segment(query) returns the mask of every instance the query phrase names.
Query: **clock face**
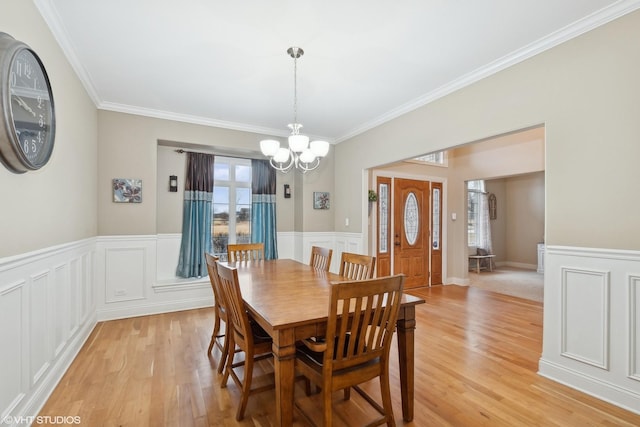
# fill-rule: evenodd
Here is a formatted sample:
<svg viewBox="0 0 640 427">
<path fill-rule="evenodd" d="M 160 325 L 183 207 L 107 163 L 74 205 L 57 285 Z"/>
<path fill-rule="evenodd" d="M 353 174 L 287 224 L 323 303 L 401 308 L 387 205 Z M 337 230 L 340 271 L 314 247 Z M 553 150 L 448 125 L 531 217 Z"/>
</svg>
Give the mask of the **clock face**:
<svg viewBox="0 0 640 427">
<path fill-rule="evenodd" d="M 20 173 L 39 169 L 48 162 L 53 150 L 55 135 L 55 108 L 50 83 L 44 67 L 39 57 L 29 46 L 5 33 L 0 32 L 0 160 L 11 172 Z"/>
<path fill-rule="evenodd" d="M 9 90 L 11 101 L 10 105 L 12 126 L 18 151 L 18 156 L 24 165 L 29 169 L 38 169 L 47 163 L 52 151 L 55 133 L 53 102 L 48 79 L 38 57 L 29 48 L 22 48 L 16 52 L 10 65 L 9 78 Z"/>
</svg>

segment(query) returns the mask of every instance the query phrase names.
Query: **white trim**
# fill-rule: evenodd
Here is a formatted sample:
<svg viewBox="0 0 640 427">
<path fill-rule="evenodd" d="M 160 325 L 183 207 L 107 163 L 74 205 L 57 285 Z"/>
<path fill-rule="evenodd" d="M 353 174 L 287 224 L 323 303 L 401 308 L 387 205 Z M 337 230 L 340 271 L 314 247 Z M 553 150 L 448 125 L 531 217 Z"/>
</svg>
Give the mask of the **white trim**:
<svg viewBox="0 0 640 427">
<path fill-rule="evenodd" d="M 316 139 L 322 139 L 334 143 L 339 143 L 430 103 L 543 52 L 640 8 L 640 0 L 621 0 L 534 42 L 479 68 L 432 91 L 393 109 L 378 117 L 363 123 L 335 138 L 323 136 L 312 136 Z M 98 109 L 120 112 L 176 121 L 283 137 L 289 134 L 282 129 L 275 129 L 247 124 L 217 120 L 198 116 L 194 116 L 103 101 L 96 89 L 91 77 L 77 57 L 72 43 L 53 3 L 47 0 L 33 0 L 36 6 L 89 95 Z"/>
<path fill-rule="evenodd" d="M 378 117 L 363 123 L 335 139 L 336 144 L 342 142 L 408 113 L 479 81 L 561 44 L 633 11 L 640 8 L 640 0 L 623 0 L 605 8 L 540 39 L 509 54 L 460 77 L 432 91 L 389 111 Z"/>
<path fill-rule="evenodd" d="M 539 363 L 539 369 L 538 374 L 553 381 L 563 384 L 571 388 L 609 403 L 634 413 L 640 414 L 640 394 L 630 389 L 602 380 L 598 378 L 553 362 L 541 359 Z"/>
<path fill-rule="evenodd" d="M 628 357 L 629 361 L 629 366 L 628 377 L 636 381 L 640 381 L 640 363 L 636 362 L 640 359 L 640 328 L 637 327 L 640 323 L 640 306 L 637 305 L 638 298 L 640 297 L 640 274 L 630 274 L 628 277 L 629 308 L 628 306 L 629 314 L 629 353 Z"/>
<path fill-rule="evenodd" d="M 608 354 L 609 352 L 609 304 L 610 272 L 585 269 L 581 268 L 573 268 L 561 267 L 561 295 L 562 299 L 561 303 L 562 307 L 561 318 L 561 355 L 565 357 L 574 359 L 578 361 L 592 365 L 601 369 L 608 370 L 609 366 Z M 581 354 L 573 353 L 569 350 L 568 338 L 572 332 L 568 330 L 569 320 L 567 316 L 569 312 L 568 289 L 568 274 L 571 273 L 578 275 L 592 276 L 600 278 L 600 312 L 602 315 L 600 328 L 602 335 L 598 344 L 601 348 L 601 352 L 598 360 L 594 360 Z"/>
<path fill-rule="evenodd" d="M 83 247 L 95 244 L 96 238 L 94 237 L 44 248 L 21 254 L 13 256 L 0 258 L 0 274 L 2 272 L 29 264 L 39 260 L 47 258 L 64 251 L 68 251 L 82 248 Z"/>
<path fill-rule="evenodd" d="M 539 363 L 539 374 L 636 413 L 640 414 L 640 384 L 636 375 L 637 367 L 633 366 L 638 349 L 635 313 L 637 309 L 630 299 L 632 292 L 632 277 L 640 277 L 640 251 L 594 248 L 586 248 L 548 245 L 545 252 L 543 342 L 543 351 Z M 568 310 L 575 314 L 573 325 L 567 326 Z M 588 326 L 580 325 L 583 318 L 595 321 Z M 582 292 L 582 285 L 588 285 L 589 292 Z M 571 292 L 567 292 L 567 281 L 572 287 Z M 571 277 L 567 277 L 567 272 L 577 272 Z M 594 314 L 598 319 L 589 319 Z"/>
<path fill-rule="evenodd" d="M 144 316 L 171 312 L 189 310 L 209 307 L 213 307 L 213 296 L 208 297 L 185 299 L 147 303 L 124 307 L 110 307 L 98 309 L 96 313 L 98 321 L 105 321 Z"/>
</svg>

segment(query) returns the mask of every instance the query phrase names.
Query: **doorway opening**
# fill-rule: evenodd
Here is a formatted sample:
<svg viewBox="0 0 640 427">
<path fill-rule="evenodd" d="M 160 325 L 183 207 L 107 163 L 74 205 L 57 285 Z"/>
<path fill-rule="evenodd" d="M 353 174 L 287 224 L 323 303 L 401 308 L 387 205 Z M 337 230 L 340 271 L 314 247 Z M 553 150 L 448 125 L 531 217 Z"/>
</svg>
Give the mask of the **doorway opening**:
<svg viewBox="0 0 640 427">
<path fill-rule="evenodd" d="M 484 179 L 494 197 L 496 221 L 504 222 L 494 234 L 500 240 L 494 249 L 495 272 L 505 274 L 514 269 L 536 273 L 542 288 L 543 275 L 538 266 L 539 243 L 544 243 L 544 126 L 538 126 L 454 147 L 445 151 L 443 164 L 426 164 L 413 159 L 380 166 L 369 170 L 369 188 L 382 195 L 379 181 L 387 185 L 387 207 L 379 200 L 375 209 L 371 209 L 369 217 L 369 251 L 378 254 L 379 275 L 387 271 L 392 273 L 409 271 L 411 275 L 423 262 L 429 265 L 428 275 L 433 275 L 430 266 L 434 257 L 431 251 L 434 244 L 439 248 L 442 284 L 474 285 L 474 279 L 479 286 L 491 271 L 482 270 L 479 274 L 470 270 L 469 258 L 467 196 L 466 181 Z M 396 259 L 394 248 L 410 241 L 401 228 L 398 233 L 396 217 L 403 218 L 398 210 L 414 203 L 408 201 L 408 192 L 404 198 L 396 195 L 395 181 L 405 179 L 441 184 L 438 196 L 430 193 L 428 204 L 422 205 L 418 197 L 416 203 L 422 213 L 420 225 L 428 228 L 429 253 L 423 246 L 422 262 L 416 256 L 407 260 Z M 520 210 L 534 210 L 541 222 L 532 228 L 530 219 L 520 215 Z M 438 211 L 439 224 L 433 224 L 433 197 L 439 197 Z M 534 183 L 534 196 L 524 188 Z M 434 285 L 435 281 L 424 280 L 422 286 Z M 418 230 L 418 238 L 423 237 Z"/>
</svg>

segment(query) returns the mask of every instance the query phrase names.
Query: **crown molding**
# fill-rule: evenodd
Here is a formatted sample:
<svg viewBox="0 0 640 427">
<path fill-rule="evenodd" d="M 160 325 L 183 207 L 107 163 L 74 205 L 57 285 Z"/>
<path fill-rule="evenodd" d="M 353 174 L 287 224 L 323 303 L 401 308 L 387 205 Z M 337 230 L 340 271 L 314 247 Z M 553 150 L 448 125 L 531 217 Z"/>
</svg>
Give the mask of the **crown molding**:
<svg viewBox="0 0 640 427">
<path fill-rule="evenodd" d="M 61 20 L 56 8 L 50 0 L 34 0 L 34 4 L 51 31 L 54 38 L 61 48 L 68 61 L 80 80 L 88 95 L 96 106 L 100 103 L 100 98 L 95 88 L 95 86 L 91 77 L 76 55 L 75 50 L 67 31 Z"/>
<path fill-rule="evenodd" d="M 472 84 L 605 24 L 640 8 L 640 0 L 620 0 L 541 39 L 460 77 L 428 93 L 418 97 L 354 128 L 341 136 L 334 138 L 310 135 L 314 139 L 322 139 L 334 144 L 347 140 Z M 107 110 L 163 119 L 280 137 L 286 137 L 290 134 L 284 129 L 276 129 L 213 119 L 102 101 L 89 74 L 77 57 L 74 47 L 54 5 L 50 0 L 33 0 L 36 6 L 86 90 L 88 94 L 98 109 Z"/>
<path fill-rule="evenodd" d="M 393 109 L 388 112 L 349 131 L 345 134 L 336 138 L 336 144 L 347 140 L 398 117 L 417 109 L 432 102 L 512 66 L 603 25 L 640 8 L 640 0 L 621 0 L 575 22 L 528 45 L 473 71 L 409 102 Z"/>
</svg>

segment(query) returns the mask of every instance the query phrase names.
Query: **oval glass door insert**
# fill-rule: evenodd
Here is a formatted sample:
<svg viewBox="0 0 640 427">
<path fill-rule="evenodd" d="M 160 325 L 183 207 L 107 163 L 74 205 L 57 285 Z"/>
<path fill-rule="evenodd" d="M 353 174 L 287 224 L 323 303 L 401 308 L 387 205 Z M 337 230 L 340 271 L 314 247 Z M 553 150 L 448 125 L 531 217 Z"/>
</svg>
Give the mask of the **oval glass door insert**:
<svg viewBox="0 0 640 427">
<path fill-rule="evenodd" d="M 419 223 L 418 219 L 419 217 L 419 212 L 417 199 L 414 192 L 409 193 L 405 202 L 404 213 L 404 223 L 405 235 L 407 240 L 410 245 L 414 245 L 416 243 L 418 235 Z"/>
</svg>

